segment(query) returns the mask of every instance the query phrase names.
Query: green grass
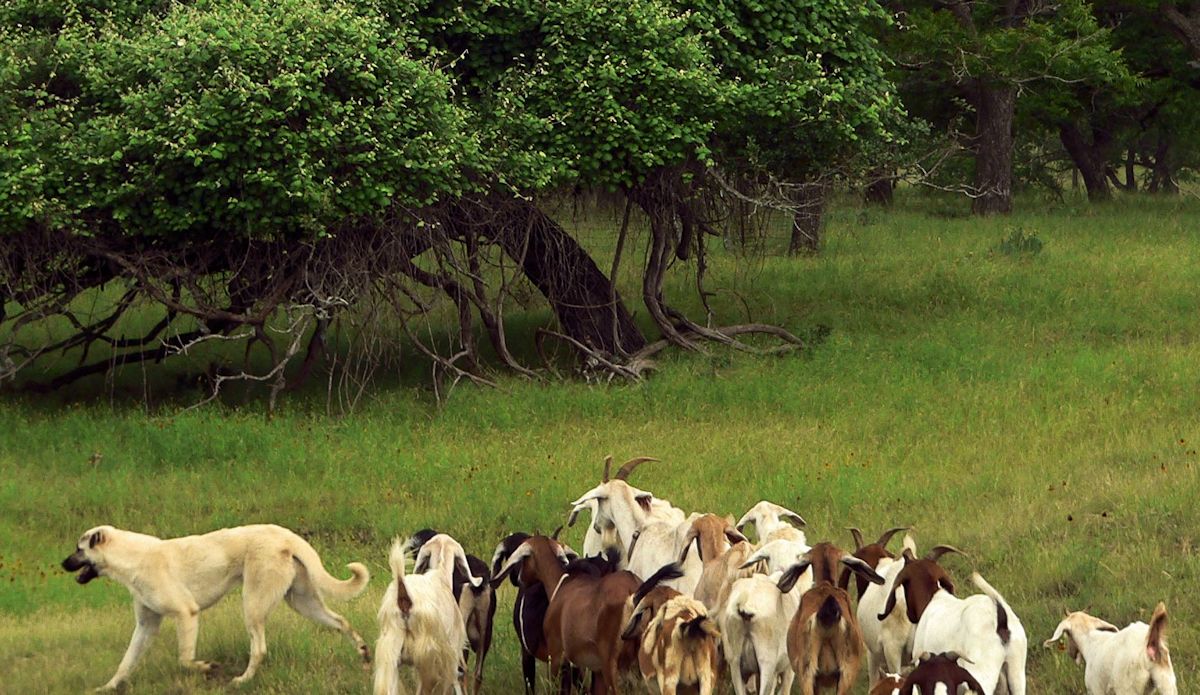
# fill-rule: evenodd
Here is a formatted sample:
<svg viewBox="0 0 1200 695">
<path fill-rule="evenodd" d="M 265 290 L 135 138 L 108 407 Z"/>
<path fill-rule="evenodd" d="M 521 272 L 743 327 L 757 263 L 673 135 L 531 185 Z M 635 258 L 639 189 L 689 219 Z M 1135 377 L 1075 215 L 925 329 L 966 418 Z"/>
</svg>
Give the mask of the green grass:
<svg viewBox="0 0 1200 695">
<path fill-rule="evenodd" d="M 738 514 L 763 497 L 785 504 L 808 518 L 810 538 L 850 542 L 844 527 L 856 525 L 873 534 L 895 524 L 912 524 L 920 548 L 948 542 L 972 554 L 945 560 L 962 588 L 974 566 L 1011 601 L 1030 635 L 1030 693 L 1083 693 L 1082 671 L 1058 652 L 1040 648 L 1064 610 L 1085 608 L 1119 625 L 1145 618 L 1160 598 L 1170 605 L 1173 659 L 1185 693 L 1200 676 L 1200 603 L 1192 596 L 1200 574 L 1197 557 L 1200 327 L 1197 310 L 1200 204 L 1132 198 L 1102 207 L 1032 204 L 1012 218 L 983 220 L 927 214 L 939 204 L 912 197 L 889 213 L 843 205 L 832 212 L 825 251 L 819 258 L 743 260 L 715 249 L 710 278 L 722 316 L 779 322 L 802 333 L 829 326 L 829 337 L 802 355 L 768 359 L 718 352 L 711 357 L 669 354 L 652 380 L 638 385 L 537 384 L 504 377 L 499 390 L 460 386 L 437 405 L 411 368 L 344 418 L 327 417 L 321 397 L 291 398 L 273 420 L 264 419 L 260 401 L 181 413 L 168 406 L 147 413 L 119 387 L 100 380 L 71 397 L 7 397 L 0 416 L 0 692 L 75 692 L 104 683 L 115 669 L 133 626 L 128 593 L 105 579 L 80 588 L 57 565 L 82 530 L 103 522 L 169 537 L 251 522 L 281 523 L 307 536 L 336 575 L 346 561 L 364 560 L 375 576 L 366 595 L 335 607 L 371 641 L 377 633 L 374 615 L 387 580 L 386 553 L 389 537 L 428 525 L 450 532 L 483 557 L 506 532 L 557 527 L 571 499 L 597 482 L 603 455 L 661 457 L 638 471 L 634 482 L 686 509 Z M 365 692 L 369 684 L 349 645 L 281 608 L 267 624 L 269 657 L 247 693 Z M 201 618 L 199 657 L 225 663 L 225 678 L 212 681 L 179 672 L 170 621 L 132 681 L 133 692 L 219 692 L 245 664 L 248 645 L 235 595 Z M 513 590 L 504 588 L 487 678 L 491 693 L 519 692 L 519 670 L 509 617 Z M 1024 257 L 992 252 L 1018 228 L 1046 243 L 1040 254 Z M 590 244 L 603 248 L 595 220 L 581 225 Z M 671 292 L 680 297 L 689 281 L 678 276 Z M 546 320 L 537 307 L 526 326 Z M 626 296 L 637 296 L 629 269 Z"/>
</svg>

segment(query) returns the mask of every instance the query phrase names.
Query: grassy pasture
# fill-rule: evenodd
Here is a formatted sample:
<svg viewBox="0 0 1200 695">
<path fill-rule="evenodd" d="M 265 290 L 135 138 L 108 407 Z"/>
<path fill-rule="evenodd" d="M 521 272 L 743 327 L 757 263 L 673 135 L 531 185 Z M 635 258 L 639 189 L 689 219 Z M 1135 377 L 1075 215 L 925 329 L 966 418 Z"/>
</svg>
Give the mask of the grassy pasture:
<svg viewBox="0 0 1200 695">
<path fill-rule="evenodd" d="M 169 405 L 148 413 L 121 394 L 136 390 L 139 374 L 85 386 L 68 399 L 6 395 L 0 415 L 0 693 L 76 692 L 105 683 L 115 669 L 133 628 L 127 593 L 104 579 L 80 588 L 57 565 L 82 530 L 101 522 L 169 537 L 242 523 L 275 522 L 308 536 L 335 575 L 348 560 L 365 561 L 375 576 L 364 597 L 333 606 L 373 642 L 376 610 L 387 581 L 386 550 L 390 537 L 429 525 L 452 533 L 474 554 L 489 556 L 498 538 L 512 530 L 551 529 L 561 523 L 568 501 L 598 481 L 602 456 L 657 455 L 664 462 L 642 466 L 633 481 L 687 509 L 739 514 L 762 497 L 783 503 L 808 518 L 810 540 L 850 541 L 844 527 L 856 525 L 872 535 L 891 525 L 910 524 L 920 547 L 949 542 L 972 554 L 945 561 L 966 594 L 973 565 L 1009 599 L 1030 633 L 1030 693 L 1083 693 L 1082 671 L 1058 652 L 1041 648 L 1065 608 L 1085 608 L 1119 625 L 1147 617 L 1158 599 L 1170 605 L 1172 652 L 1183 693 L 1200 677 L 1200 604 L 1192 595 L 1200 574 L 1197 451 L 1200 447 L 1200 263 L 1200 205 L 1192 201 L 1133 199 L 1102 207 L 1030 203 L 1010 219 L 981 220 L 930 213 L 940 204 L 910 199 L 890 214 L 844 205 L 831 214 L 826 251 L 815 260 L 773 256 L 747 262 L 714 248 L 710 273 L 718 310 L 733 323 L 748 306 L 755 319 L 776 321 L 803 333 L 827 325 L 830 335 L 801 356 L 667 355 L 653 379 L 638 385 L 539 384 L 504 378 L 499 391 L 460 386 L 439 406 L 420 383 L 417 361 L 347 417 L 328 418 L 320 394 L 290 399 L 270 422 L 257 405 L 215 405 L 182 414 Z M 369 683 L 350 646 L 281 607 L 267 624 L 268 658 L 247 693 L 365 692 Z M 208 680 L 178 670 L 170 620 L 132 680 L 132 693 L 221 692 L 246 663 L 248 644 L 235 595 L 202 618 L 198 656 L 226 664 L 224 678 Z M 504 588 L 486 682 L 491 693 L 520 692 L 519 667 L 509 617 L 513 590 Z M 1046 243 L 1040 255 L 1016 258 L 990 251 L 1017 227 Z M 598 248 L 600 221 L 581 222 Z M 636 297 L 632 274 L 622 275 L 626 296 Z"/>
</svg>

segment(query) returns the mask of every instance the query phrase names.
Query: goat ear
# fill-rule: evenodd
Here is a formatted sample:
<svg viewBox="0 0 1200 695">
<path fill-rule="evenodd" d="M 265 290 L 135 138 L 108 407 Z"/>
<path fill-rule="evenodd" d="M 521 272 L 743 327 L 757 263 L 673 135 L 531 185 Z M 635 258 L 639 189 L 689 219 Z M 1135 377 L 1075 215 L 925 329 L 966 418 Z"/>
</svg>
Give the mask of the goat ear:
<svg viewBox="0 0 1200 695">
<path fill-rule="evenodd" d="M 1151 661 L 1157 664 L 1164 664 L 1168 658 L 1166 639 L 1166 634 L 1168 619 L 1165 603 L 1159 602 L 1154 611 L 1150 624 L 1150 628 L 1146 646 L 1146 652 Z"/>
<path fill-rule="evenodd" d="M 514 569 L 519 567 L 526 558 L 530 557 L 532 553 L 532 549 L 528 542 L 524 542 L 517 547 L 504 564 L 495 575 L 492 580 L 492 586 L 497 587 Z"/>
<path fill-rule="evenodd" d="M 97 530 L 91 534 L 88 542 L 89 548 L 94 548 L 98 545 L 102 544 L 107 540 L 106 536 L 102 530 Z"/>
<path fill-rule="evenodd" d="M 651 509 L 651 502 L 653 498 L 653 494 L 646 492 L 635 495 L 635 502 L 641 507 L 644 512 L 649 513 Z"/>
<path fill-rule="evenodd" d="M 703 563 L 704 560 L 698 540 L 698 538 L 692 533 L 690 531 L 679 557 L 677 561 L 681 565 L 685 563 L 692 546 L 695 545 L 697 554 Z"/>
<path fill-rule="evenodd" d="M 734 527 L 740 531 L 744 531 L 746 526 L 753 524 L 757 527 L 757 516 L 755 510 L 751 509 L 744 514 L 736 523 Z"/>
<path fill-rule="evenodd" d="M 783 509 L 780 515 L 783 519 L 787 521 L 797 528 L 806 526 L 806 521 L 798 514 L 790 510 Z"/>
<path fill-rule="evenodd" d="M 484 578 L 474 576 L 465 555 L 460 549 L 455 549 L 455 562 L 459 569 L 465 576 L 469 584 L 474 588 L 480 588 L 484 583 Z"/>
<path fill-rule="evenodd" d="M 413 573 L 416 574 L 421 574 L 428 570 L 429 564 L 430 554 L 426 545 L 422 545 L 415 558 Z"/>
<path fill-rule="evenodd" d="M 779 579 L 777 584 L 779 589 L 782 593 L 787 593 L 791 591 L 801 576 L 810 567 L 811 563 L 808 559 L 799 562 L 786 569 Z"/>
<path fill-rule="evenodd" d="M 840 560 L 847 568 L 859 576 L 873 583 L 881 585 L 885 583 L 884 578 L 880 575 L 867 563 L 861 559 L 847 554 Z"/>
<path fill-rule="evenodd" d="M 882 612 L 877 615 L 877 619 L 882 622 L 891 614 L 895 607 L 896 603 L 896 594 L 897 590 L 907 584 L 907 578 L 902 578 L 898 576 L 897 579 L 888 595 L 885 606 Z"/>
<path fill-rule="evenodd" d="M 633 612 L 625 626 L 620 636 L 624 640 L 628 640 L 636 638 L 638 629 L 645 610 L 640 604 Z"/>
<path fill-rule="evenodd" d="M 749 542 L 746 536 L 731 527 L 725 529 L 725 535 L 727 539 L 732 545 L 740 542 Z"/>
<path fill-rule="evenodd" d="M 1056 628 L 1051 638 L 1048 639 L 1043 642 L 1043 648 L 1050 648 L 1054 643 L 1058 642 L 1068 628 L 1068 619 L 1063 619 Z"/>
<path fill-rule="evenodd" d="M 608 498 L 603 488 L 594 488 L 570 504 L 574 507 L 587 507 L 589 503 L 602 501 Z"/>
</svg>

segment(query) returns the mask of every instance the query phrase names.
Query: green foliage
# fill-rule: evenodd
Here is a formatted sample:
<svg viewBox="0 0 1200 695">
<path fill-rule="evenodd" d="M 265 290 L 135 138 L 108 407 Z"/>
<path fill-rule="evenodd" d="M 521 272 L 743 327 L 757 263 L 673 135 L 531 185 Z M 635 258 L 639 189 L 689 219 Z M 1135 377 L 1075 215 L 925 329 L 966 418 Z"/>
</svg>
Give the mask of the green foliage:
<svg viewBox="0 0 1200 695">
<path fill-rule="evenodd" d="M 70 18 L 54 35 L 12 31 L 3 43 L 15 53 L 43 54 L 3 73 L 4 120 L 20 139 L 6 143 L 10 161 L 0 166 L 0 190 L 19 190 L 0 211 L 5 228 L 34 223 L 84 234 L 118 229 L 127 234 L 160 235 L 315 236 L 358 216 L 379 215 L 392 208 L 419 208 L 465 189 L 464 171 L 477 150 L 460 109 L 450 102 L 450 81 L 425 63 L 410 58 L 401 39 L 381 22 L 344 3 L 302 0 L 262 3 L 251 0 L 219 0 L 194 6 L 178 5 L 134 25 L 105 20 L 93 24 Z"/>
<path fill-rule="evenodd" d="M 1036 235 L 1026 234 L 1023 228 L 1017 226 L 1008 237 L 1000 241 L 995 248 L 996 252 L 1009 257 L 1034 257 L 1042 251 L 1044 244 Z"/>
</svg>

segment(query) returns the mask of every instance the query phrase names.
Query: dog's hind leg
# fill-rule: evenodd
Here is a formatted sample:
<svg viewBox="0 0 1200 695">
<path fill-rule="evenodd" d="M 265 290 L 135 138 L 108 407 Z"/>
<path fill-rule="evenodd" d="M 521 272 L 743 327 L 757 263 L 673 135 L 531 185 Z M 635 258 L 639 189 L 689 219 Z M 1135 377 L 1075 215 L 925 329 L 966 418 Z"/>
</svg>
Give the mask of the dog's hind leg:
<svg viewBox="0 0 1200 695">
<path fill-rule="evenodd" d="M 134 601 L 134 610 L 136 623 L 134 632 L 129 645 L 121 661 L 115 674 L 106 685 L 98 689 L 100 691 L 115 690 L 125 681 L 136 666 L 145 650 L 158 631 L 163 617 L 139 602 Z"/>
<path fill-rule="evenodd" d="M 312 585 L 298 572 L 295 582 L 285 596 L 286 601 L 298 613 L 321 625 L 337 630 L 351 641 L 362 658 L 364 665 L 369 665 L 371 660 L 369 647 L 344 617 L 330 610 Z"/>
<path fill-rule="evenodd" d="M 252 678 L 266 655 L 265 622 L 270 612 L 284 596 L 293 579 L 291 571 L 280 572 L 278 568 L 267 566 L 254 566 L 247 564 L 243 584 L 243 609 L 245 625 L 250 637 L 250 652 L 248 664 L 244 672 L 232 681 L 234 685 L 244 684 Z"/>
</svg>

